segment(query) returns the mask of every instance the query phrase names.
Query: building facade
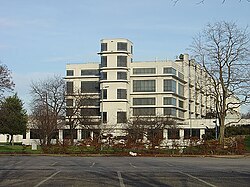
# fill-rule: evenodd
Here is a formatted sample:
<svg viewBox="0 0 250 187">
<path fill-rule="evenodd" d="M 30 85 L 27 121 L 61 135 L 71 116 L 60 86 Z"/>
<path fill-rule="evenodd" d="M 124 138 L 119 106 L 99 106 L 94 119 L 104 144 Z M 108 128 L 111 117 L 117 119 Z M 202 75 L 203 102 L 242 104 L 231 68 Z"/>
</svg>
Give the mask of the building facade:
<svg viewBox="0 0 250 187">
<path fill-rule="evenodd" d="M 101 40 L 101 49 L 99 53 L 101 63 L 71 64 L 67 64 L 65 81 L 66 79 L 68 97 L 67 98 L 67 105 L 69 109 L 75 107 L 74 98 L 69 94 L 76 93 L 92 96 L 93 101 L 87 106 L 82 106 L 81 111 L 82 116 L 91 114 L 93 118 L 100 119 L 99 127 L 114 136 L 120 136 L 123 134 L 127 121 L 139 116 L 142 117 L 149 117 L 156 116 L 167 117 L 173 119 L 177 122 L 179 131 L 178 139 L 182 139 L 193 134 L 197 137 L 201 138 L 204 133 L 206 128 L 214 128 L 215 124 L 213 119 L 205 119 L 209 113 L 214 112 L 214 101 L 212 97 L 205 92 L 211 91 L 209 87 L 203 85 L 205 79 L 200 77 L 206 77 L 205 72 L 196 64 L 194 60 L 190 60 L 188 54 L 181 54 L 178 59 L 171 61 L 155 61 L 133 62 L 133 43 L 126 39 L 119 39 L 105 39 Z M 170 134 L 166 128 L 163 135 L 167 142 L 170 138 Z"/>
<path fill-rule="evenodd" d="M 75 141 L 79 141 L 89 138 L 93 138 L 96 134 L 100 133 L 104 136 L 110 135 L 114 137 L 125 137 L 127 133 L 126 130 L 133 120 L 140 118 L 146 118 L 154 120 L 158 118 L 170 119 L 175 121 L 176 125 L 174 130 L 167 125 L 162 132 L 163 139 L 163 144 L 171 146 L 176 141 L 182 145 L 188 144 L 189 137 L 195 137 L 201 139 L 206 129 L 215 128 L 219 122 L 214 115 L 215 107 L 214 100 L 210 93 L 214 89 L 209 86 L 210 78 L 194 60 L 189 58 L 189 54 L 182 54 L 175 60 L 162 60 L 135 62 L 133 60 L 133 43 L 127 39 L 119 38 L 114 39 L 105 39 L 101 40 L 101 46 L 99 54 L 101 62 L 93 63 L 67 64 L 65 80 L 66 84 L 66 126 L 58 131 L 59 142 L 69 137 L 70 131 L 70 124 L 74 124 L 74 137 Z M 26 134 L 23 143 L 28 145 L 39 142 L 36 136 L 35 129 L 30 129 Z M 226 120 L 230 120 L 232 116 L 228 116 Z"/>
</svg>

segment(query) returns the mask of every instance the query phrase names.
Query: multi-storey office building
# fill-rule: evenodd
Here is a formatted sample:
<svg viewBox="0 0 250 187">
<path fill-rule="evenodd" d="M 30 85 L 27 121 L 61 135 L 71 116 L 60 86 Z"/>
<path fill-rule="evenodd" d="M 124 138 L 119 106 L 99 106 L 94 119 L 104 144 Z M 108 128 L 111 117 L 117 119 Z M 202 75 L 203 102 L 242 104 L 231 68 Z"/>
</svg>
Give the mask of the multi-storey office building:
<svg viewBox="0 0 250 187">
<path fill-rule="evenodd" d="M 207 113 L 213 111 L 214 107 L 213 99 L 206 93 L 210 89 L 203 86 L 206 75 L 204 71 L 196 64 L 194 60 L 190 60 L 188 54 L 180 55 L 179 59 L 172 61 L 159 61 L 133 62 L 133 43 L 126 39 L 103 39 L 101 42 L 101 50 L 98 54 L 100 55 L 101 63 L 71 64 L 67 64 L 65 81 L 66 79 L 68 97 L 67 102 L 68 108 L 74 108 L 74 99 L 70 93 L 77 93 L 92 96 L 93 102 L 89 102 L 88 106 L 84 106 L 80 109 L 82 115 L 91 115 L 93 118 L 101 120 L 100 128 L 105 129 L 115 136 L 120 136 L 126 126 L 127 119 L 131 119 L 137 116 L 155 116 L 170 117 L 177 121 L 179 132 L 178 138 L 182 139 L 192 134 L 201 138 L 207 127 L 215 127 L 212 119 L 205 120 Z M 164 132 L 165 139 L 168 140 L 170 135 L 168 128 Z"/>
<path fill-rule="evenodd" d="M 209 78 L 199 65 L 194 60 L 190 60 L 188 54 L 180 55 L 178 59 L 174 60 L 133 62 L 133 46 L 132 42 L 126 39 L 101 39 L 100 63 L 67 64 L 65 82 L 66 80 L 67 94 L 66 104 L 67 108 L 66 119 L 69 122 L 78 118 L 82 120 L 75 120 L 79 123 L 74 133 L 75 140 L 80 140 L 94 136 L 101 129 L 103 134 L 113 134 L 113 136 L 124 136 L 126 132 L 127 120 L 132 120 L 137 117 L 152 117 L 157 116 L 174 119 L 177 123 L 177 131 L 171 132 L 172 129 L 167 128 L 163 130 L 164 143 L 171 144 L 173 139 L 177 139 L 181 142 L 186 143 L 182 140 L 188 139 L 192 136 L 201 138 L 207 128 L 214 128 L 216 119 L 210 115 L 214 110 L 214 102 L 212 97 L 209 93 L 213 90 L 208 84 Z M 39 142 L 35 133 L 36 129 L 29 129 L 25 136 L 17 135 L 15 141 L 22 142 L 28 145 Z M 67 124 L 63 129 L 59 129 L 58 134 L 60 140 L 67 138 L 70 132 Z M 8 141 L 8 135 L 0 135 L 0 142 Z M 241 121 L 241 124 L 249 124 L 249 121 Z M 226 118 L 232 118 L 229 114 Z"/>
</svg>

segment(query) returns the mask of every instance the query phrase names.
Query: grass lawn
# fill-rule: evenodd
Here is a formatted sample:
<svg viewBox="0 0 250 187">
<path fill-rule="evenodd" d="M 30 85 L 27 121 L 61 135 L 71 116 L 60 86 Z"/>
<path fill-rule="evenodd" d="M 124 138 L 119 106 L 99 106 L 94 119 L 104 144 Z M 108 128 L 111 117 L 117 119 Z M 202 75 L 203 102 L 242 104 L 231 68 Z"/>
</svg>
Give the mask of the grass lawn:
<svg viewBox="0 0 250 187">
<path fill-rule="evenodd" d="M 30 153 L 38 154 L 36 153 L 42 153 L 42 151 L 40 147 L 38 145 L 38 149 L 36 150 L 31 150 L 31 146 L 13 145 L 15 146 L 7 145 L 0 145 L 0 154 L 3 153 L 23 153 L 23 154 L 27 153 L 31 154 Z"/>
</svg>

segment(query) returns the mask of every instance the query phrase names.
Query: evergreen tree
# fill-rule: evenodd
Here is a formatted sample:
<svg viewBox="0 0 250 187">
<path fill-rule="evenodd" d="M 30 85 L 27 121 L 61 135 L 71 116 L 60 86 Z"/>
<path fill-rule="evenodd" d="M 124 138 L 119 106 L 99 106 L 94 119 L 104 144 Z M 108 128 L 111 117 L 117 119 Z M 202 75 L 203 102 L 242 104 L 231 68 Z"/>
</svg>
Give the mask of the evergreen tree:
<svg viewBox="0 0 250 187">
<path fill-rule="evenodd" d="M 14 95 L 6 98 L 0 103 L 0 133 L 3 134 L 9 134 L 11 137 L 10 141 L 13 146 L 14 142 L 13 136 L 15 135 L 22 134 L 26 133 L 26 129 L 28 120 L 28 115 L 27 117 L 26 111 L 23 107 L 23 105 L 22 101 L 18 98 L 17 94 Z"/>
</svg>

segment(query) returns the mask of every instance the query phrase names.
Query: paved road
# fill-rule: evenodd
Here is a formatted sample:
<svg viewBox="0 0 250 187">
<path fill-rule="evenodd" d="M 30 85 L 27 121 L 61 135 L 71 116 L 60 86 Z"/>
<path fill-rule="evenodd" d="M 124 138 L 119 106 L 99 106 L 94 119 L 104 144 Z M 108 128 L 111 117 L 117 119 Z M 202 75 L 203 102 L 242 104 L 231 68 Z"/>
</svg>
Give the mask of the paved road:
<svg viewBox="0 0 250 187">
<path fill-rule="evenodd" d="M 227 158 L 189 157 L 182 157 L 178 158 L 172 157 L 159 158 L 149 157 L 62 157 L 40 156 L 0 156 L 0 186 L 23 186 L 27 187 L 62 186 L 78 186 L 97 187 L 95 186 L 128 187 L 133 186 L 138 187 L 171 186 L 221 186 L 241 186 L 250 186 L 250 158 L 241 158 L 231 159 Z"/>
</svg>

